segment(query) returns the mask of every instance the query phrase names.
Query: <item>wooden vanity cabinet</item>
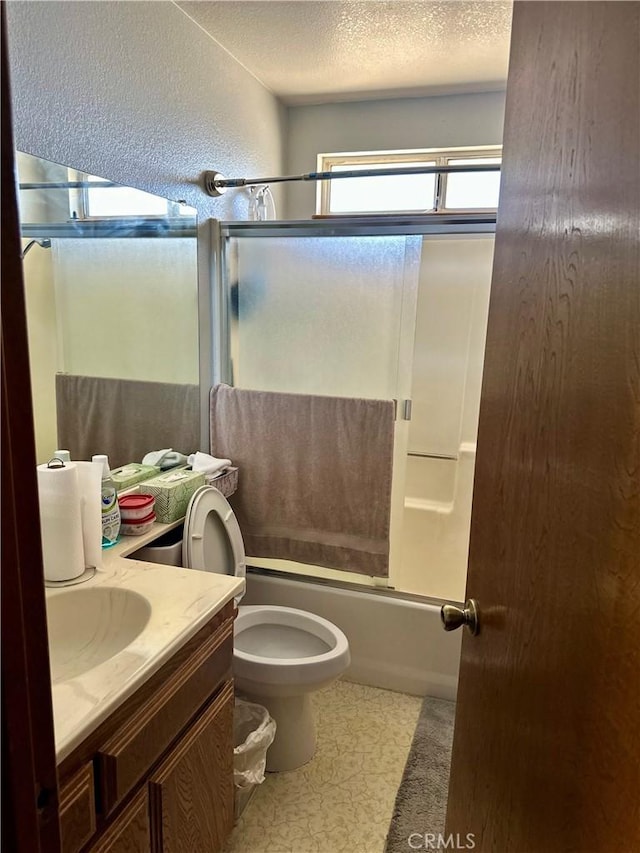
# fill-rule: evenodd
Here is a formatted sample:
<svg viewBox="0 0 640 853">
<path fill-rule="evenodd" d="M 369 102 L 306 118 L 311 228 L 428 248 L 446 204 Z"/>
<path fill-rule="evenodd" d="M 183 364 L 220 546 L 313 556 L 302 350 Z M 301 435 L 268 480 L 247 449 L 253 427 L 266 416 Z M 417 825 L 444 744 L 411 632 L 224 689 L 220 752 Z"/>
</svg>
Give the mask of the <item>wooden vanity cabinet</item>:
<svg viewBox="0 0 640 853">
<path fill-rule="evenodd" d="M 100 838 L 91 845 L 90 849 L 91 853 L 149 853 L 151 846 L 148 798 L 147 789 L 143 788 L 117 818 L 111 822 Z"/>
<path fill-rule="evenodd" d="M 233 712 L 234 698 L 232 674 L 234 605 L 230 601 L 209 623 L 61 763 L 59 768 L 62 841 L 62 853 L 206 853 L 220 852 L 233 824 Z"/>
<path fill-rule="evenodd" d="M 62 851 L 77 849 L 94 835 L 96 828 L 95 799 L 95 788 L 93 768 L 92 763 L 86 763 L 60 790 L 60 809 L 61 841 Z"/>
<path fill-rule="evenodd" d="M 233 725 L 233 686 L 229 683 L 179 742 L 149 779 L 149 788 L 152 847 L 153 853 L 167 853 L 171 851 L 212 851 L 221 849 L 233 824 L 233 751 L 228 749 L 227 736 Z M 212 802 L 217 804 L 216 808 L 211 807 Z"/>
</svg>

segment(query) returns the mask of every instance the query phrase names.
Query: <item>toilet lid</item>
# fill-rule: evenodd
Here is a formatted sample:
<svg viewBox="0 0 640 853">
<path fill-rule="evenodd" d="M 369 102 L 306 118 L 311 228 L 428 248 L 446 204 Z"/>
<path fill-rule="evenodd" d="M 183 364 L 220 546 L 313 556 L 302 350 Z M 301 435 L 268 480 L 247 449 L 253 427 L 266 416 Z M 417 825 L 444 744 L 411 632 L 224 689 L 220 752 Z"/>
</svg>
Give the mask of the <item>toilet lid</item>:
<svg viewBox="0 0 640 853">
<path fill-rule="evenodd" d="M 183 565 L 194 569 L 232 575 L 244 578 L 246 574 L 245 553 L 241 532 L 233 510 L 223 495 L 214 487 L 205 485 L 199 488 L 193 495 L 188 506 L 184 524 L 183 545 Z M 242 598 L 241 594 L 236 597 L 236 603 Z"/>
</svg>

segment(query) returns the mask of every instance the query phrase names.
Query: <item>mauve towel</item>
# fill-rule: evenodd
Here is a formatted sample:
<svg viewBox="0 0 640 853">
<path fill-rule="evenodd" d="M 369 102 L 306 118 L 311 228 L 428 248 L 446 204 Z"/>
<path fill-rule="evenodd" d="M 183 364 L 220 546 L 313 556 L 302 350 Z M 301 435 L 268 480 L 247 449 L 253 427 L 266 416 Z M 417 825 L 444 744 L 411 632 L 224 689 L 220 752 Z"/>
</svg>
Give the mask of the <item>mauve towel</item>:
<svg viewBox="0 0 640 853">
<path fill-rule="evenodd" d="M 130 462 L 139 462 L 147 452 L 170 447 L 187 455 L 200 447 L 200 410 L 199 389 L 198 385 L 153 382 L 63 374 L 56 374 L 56 383 L 58 446 L 70 450 L 72 459 L 90 459 L 94 453 L 108 453 L 110 466 L 115 468 Z"/>
<path fill-rule="evenodd" d="M 237 491 L 231 500 L 242 531 L 247 555 L 290 560 L 374 576 L 388 576 L 390 506 L 394 435 L 394 402 L 390 401 L 304 395 L 247 390 L 218 384 L 211 389 L 211 453 L 230 458 L 243 474 Z"/>
</svg>

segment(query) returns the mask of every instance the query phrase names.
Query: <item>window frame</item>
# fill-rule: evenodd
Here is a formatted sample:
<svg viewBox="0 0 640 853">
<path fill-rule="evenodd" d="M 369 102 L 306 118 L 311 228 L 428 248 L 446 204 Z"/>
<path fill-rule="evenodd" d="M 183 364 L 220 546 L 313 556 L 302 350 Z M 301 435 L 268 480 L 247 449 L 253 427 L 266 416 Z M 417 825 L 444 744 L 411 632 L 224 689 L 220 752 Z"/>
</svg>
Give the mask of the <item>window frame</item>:
<svg viewBox="0 0 640 853">
<path fill-rule="evenodd" d="M 117 221 L 125 219 L 140 220 L 154 220 L 163 221 L 167 219 L 181 217 L 181 204 L 165 198 L 167 212 L 159 214 L 146 214 L 122 212 L 114 215 L 94 215 L 90 214 L 89 187 L 70 188 L 69 193 L 70 216 L 81 221 Z M 96 188 L 100 188 L 100 184 L 107 181 L 92 174 L 69 168 L 69 180 L 73 182 L 90 182 L 96 184 Z M 134 187 L 124 187 L 130 189 L 138 189 Z M 73 216 L 74 211 L 78 216 Z M 139 192 L 147 192 L 145 189 Z M 153 193 L 146 193 L 153 196 Z"/>
<path fill-rule="evenodd" d="M 482 146 L 429 149 L 412 149 L 377 151 L 343 152 L 322 153 L 317 155 L 317 170 L 320 172 L 331 171 L 334 166 L 352 166 L 369 165 L 373 168 L 395 165 L 401 167 L 402 163 L 431 162 L 435 161 L 436 166 L 446 166 L 451 159 L 469 159 L 502 158 L 502 145 L 487 145 Z M 445 207 L 447 180 L 447 174 L 436 174 L 434 189 L 433 207 L 416 210 L 370 211 L 354 211 L 346 213 L 335 213 L 330 210 L 332 180 L 322 180 L 317 182 L 316 193 L 316 215 L 327 217 L 416 215 L 434 216 L 455 213 L 488 213 L 497 211 L 497 207 L 451 208 Z"/>
</svg>

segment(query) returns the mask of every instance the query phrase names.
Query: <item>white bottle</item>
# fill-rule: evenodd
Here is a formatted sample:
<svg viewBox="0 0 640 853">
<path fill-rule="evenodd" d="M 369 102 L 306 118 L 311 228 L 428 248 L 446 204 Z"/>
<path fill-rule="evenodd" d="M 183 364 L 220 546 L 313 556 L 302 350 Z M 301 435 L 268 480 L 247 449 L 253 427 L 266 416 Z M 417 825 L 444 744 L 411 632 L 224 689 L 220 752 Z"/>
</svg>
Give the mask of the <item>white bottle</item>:
<svg viewBox="0 0 640 853">
<path fill-rule="evenodd" d="M 116 544 L 120 530 L 121 520 L 116 487 L 111 475 L 107 455 L 92 455 L 92 461 L 102 463 L 103 469 L 101 492 L 102 534 L 102 547 L 106 548 Z"/>
</svg>

